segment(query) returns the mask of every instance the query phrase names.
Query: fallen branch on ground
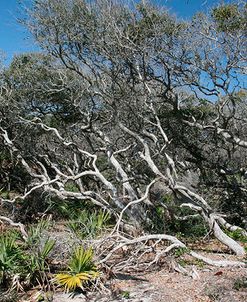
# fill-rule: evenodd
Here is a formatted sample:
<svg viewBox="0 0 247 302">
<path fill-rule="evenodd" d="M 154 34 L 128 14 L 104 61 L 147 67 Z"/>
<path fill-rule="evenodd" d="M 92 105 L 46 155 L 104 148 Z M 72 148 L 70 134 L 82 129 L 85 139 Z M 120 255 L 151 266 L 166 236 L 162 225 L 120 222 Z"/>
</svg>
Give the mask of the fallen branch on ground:
<svg viewBox="0 0 247 302">
<path fill-rule="evenodd" d="M 112 271 L 117 272 L 125 270 L 127 271 L 134 270 L 146 270 L 155 265 L 160 264 L 161 259 L 168 259 L 168 256 L 176 249 L 182 249 L 184 254 L 187 254 L 210 265 L 220 267 L 232 266 L 237 267 L 244 267 L 245 263 L 242 261 L 220 260 L 213 260 L 194 251 L 190 251 L 185 244 L 174 236 L 163 234 L 144 235 L 136 238 L 128 238 L 122 235 L 115 233 L 110 237 L 106 237 L 101 241 L 97 241 L 95 248 L 95 250 L 101 251 L 99 264 L 111 267 Z M 181 272 L 194 277 L 196 275 L 185 269 Z M 171 263 L 167 263 L 169 267 L 177 267 L 170 258 Z M 167 241 L 172 244 L 165 246 L 163 245 Z"/>
</svg>

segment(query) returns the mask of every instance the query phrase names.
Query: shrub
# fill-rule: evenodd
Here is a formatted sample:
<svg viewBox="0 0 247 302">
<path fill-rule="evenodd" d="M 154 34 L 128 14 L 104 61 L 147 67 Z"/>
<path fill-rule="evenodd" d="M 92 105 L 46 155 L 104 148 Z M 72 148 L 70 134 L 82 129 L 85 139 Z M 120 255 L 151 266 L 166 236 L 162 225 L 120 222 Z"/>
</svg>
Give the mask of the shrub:
<svg viewBox="0 0 247 302">
<path fill-rule="evenodd" d="M 49 281 L 48 275 L 49 271 L 48 259 L 47 259 L 55 244 L 54 240 L 47 238 L 42 245 L 42 232 L 47 226 L 47 221 L 43 220 L 35 226 L 29 227 L 27 241 L 22 241 L 20 234 L 16 231 L 9 232 L 5 234 L 0 235 L 0 284 L 2 288 L 19 288 L 32 286 L 38 284 L 42 286 Z"/>
<path fill-rule="evenodd" d="M 21 272 L 21 266 L 23 263 L 25 258 L 23 253 L 16 243 L 17 238 L 17 234 L 13 232 L 10 232 L 3 235 L 0 235 L 0 284 L 4 287 L 12 286 L 11 285 L 12 281 L 14 277 L 14 275 L 22 273 Z"/>
<path fill-rule="evenodd" d="M 64 287 L 67 292 L 76 290 L 77 288 L 83 289 L 85 285 L 89 283 L 99 276 L 96 266 L 93 261 L 93 252 L 92 247 L 86 250 L 82 247 L 75 248 L 75 250 L 70 259 L 68 267 L 68 272 L 61 273 L 56 275 L 56 279 L 58 283 Z"/>
</svg>

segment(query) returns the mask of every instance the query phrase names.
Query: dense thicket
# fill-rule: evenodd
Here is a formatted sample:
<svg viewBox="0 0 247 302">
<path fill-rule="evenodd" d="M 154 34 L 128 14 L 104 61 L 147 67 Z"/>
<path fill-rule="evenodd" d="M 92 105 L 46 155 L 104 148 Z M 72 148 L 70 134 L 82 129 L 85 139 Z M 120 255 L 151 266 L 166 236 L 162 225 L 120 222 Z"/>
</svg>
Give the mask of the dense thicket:
<svg viewBox="0 0 247 302">
<path fill-rule="evenodd" d="M 220 227 L 237 229 L 226 223 L 226 220 L 245 228 L 247 212 L 247 151 L 246 122 L 247 118 L 246 95 L 243 84 L 246 65 L 246 7 L 242 5 L 224 5 L 214 9 L 209 16 L 202 13 L 195 15 L 191 21 L 180 21 L 166 11 L 150 4 L 139 4 L 134 7 L 117 1 L 49 0 L 37 0 L 32 4 L 26 24 L 42 49 L 41 53 L 26 54 L 15 57 L 10 66 L 1 71 L 1 102 L 0 107 L 1 137 L 1 178 L 2 204 L 11 203 L 16 212 L 26 200 L 42 204 L 52 199 L 92 203 L 97 207 L 106 208 L 116 216 L 124 214 L 122 218 L 139 229 L 166 231 L 168 226 L 197 212 L 214 235 L 240 255 L 244 253 L 244 249 L 223 233 Z"/>
</svg>

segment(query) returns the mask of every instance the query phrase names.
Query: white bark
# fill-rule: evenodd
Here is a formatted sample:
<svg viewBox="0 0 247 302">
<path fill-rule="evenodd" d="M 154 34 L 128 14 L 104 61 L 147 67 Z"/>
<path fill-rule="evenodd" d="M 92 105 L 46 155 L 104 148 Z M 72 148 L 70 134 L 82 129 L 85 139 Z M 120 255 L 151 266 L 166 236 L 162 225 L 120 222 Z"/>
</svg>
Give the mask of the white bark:
<svg viewBox="0 0 247 302">
<path fill-rule="evenodd" d="M 101 265 L 106 263 L 111 259 L 113 255 L 121 250 L 127 250 L 129 245 L 129 248 L 134 250 L 137 257 L 142 258 L 140 257 L 146 253 L 152 251 L 154 254 L 154 260 L 149 263 L 148 266 L 152 265 L 158 262 L 161 257 L 165 256 L 175 248 L 183 248 L 185 252 L 189 254 L 197 259 L 201 260 L 206 263 L 213 266 L 223 267 L 234 266 L 241 267 L 245 267 L 246 265 L 243 261 L 220 260 L 213 260 L 188 249 L 185 244 L 176 238 L 176 237 L 164 234 L 150 235 L 146 235 L 142 236 L 132 239 L 128 239 L 122 236 L 112 234 L 109 241 L 113 239 L 116 244 L 110 245 L 110 249 L 106 248 L 105 253 L 107 250 L 107 255 L 97 263 L 101 264 Z M 167 241 L 172 243 L 163 250 L 154 251 L 154 246 L 162 241 Z M 108 242 L 107 236 L 103 241 L 96 243 L 96 248 L 98 248 L 103 245 L 103 246 Z M 131 266 L 131 261 L 125 261 L 125 267 Z M 186 269 L 182 272 L 188 274 L 193 277 L 193 272 L 191 275 Z M 151 245 L 145 245 L 150 241 L 156 241 Z M 140 252 L 141 256 L 137 256 Z M 140 245 L 138 248 L 138 243 Z"/>
<path fill-rule="evenodd" d="M 9 218 L 4 216 L 0 216 L 0 220 L 4 221 L 10 224 L 11 226 L 19 228 L 23 238 L 25 241 L 28 237 L 28 235 L 25 229 L 25 226 L 21 223 L 16 223 L 12 220 Z"/>
<path fill-rule="evenodd" d="M 212 229 L 216 238 L 221 242 L 230 248 L 236 255 L 241 256 L 245 256 L 246 254 L 244 247 L 231 238 L 222 231 L 215 219 L 210 218 L 211 222 Z"/>
<path fill-rule="evenodd" d="M 195 252 L 191 251 L 190 254 L 192 256 L 210 265 L 216 266 L 219 267 L 224 267 L 233 266 L 240 267 L 244 267 L 246 266 L 245 262 L 238 261 L 222 260 L 213 260 L 207 257 L 201 255 Z"/>
<path fill-rule="evenodd" d="M 232 225 L 229 223 L 222 217 L 218 215 L 215 215 L 215 218 L 219 224 L 227 229 L 227 230 L 232 231 L 239 231 L 242 235 L 247 237 L 247 231 L 240 227 L 233 225 Z"/>
<path fill-rule="evenodd" d="M 217 220 L 220 217 L 214 213 L 208 214 L 202 207 L 196 206 L 190 203 L 185 203 L 187 204 L 181 204 L 181 207 L 188 207 L 191 209 L 200 213 L 204 219 L 208 224 L 210 228 L 210 230 L 219 241 L 225 245 L 237 255 L 242 256 L 246 255 L 246 253 L 244 247 L 242 246 L 237 242 L 231 238 L 221 230 L 220 226 L 218 225 Z"/>
</svg>

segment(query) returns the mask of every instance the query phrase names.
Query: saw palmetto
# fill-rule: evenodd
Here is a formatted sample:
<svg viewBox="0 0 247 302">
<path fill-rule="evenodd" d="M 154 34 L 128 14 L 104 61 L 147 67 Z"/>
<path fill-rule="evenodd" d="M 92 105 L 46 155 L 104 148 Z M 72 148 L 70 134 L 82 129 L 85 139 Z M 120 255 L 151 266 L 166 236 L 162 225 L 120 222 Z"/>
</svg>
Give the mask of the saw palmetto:
<svg viewBox="0 0 247 302">
<path fill-rule="evenodd" d="M 93 280 L 99 276 L 96 266 L 93 261 L 93 252 L 92 248 L 86 250 L 82 247 L 78 247 L 74 252 L 71 257 L 68 268 L 70 268 L 68 272 L 61 273 L 56 275 L 56 279 L 58 283 L 64 287 L 67 292 L 76 290 L 78 288 L 82 288 L 89 282 Z"/>
</svg>

